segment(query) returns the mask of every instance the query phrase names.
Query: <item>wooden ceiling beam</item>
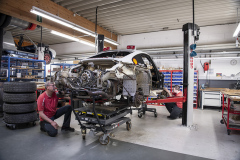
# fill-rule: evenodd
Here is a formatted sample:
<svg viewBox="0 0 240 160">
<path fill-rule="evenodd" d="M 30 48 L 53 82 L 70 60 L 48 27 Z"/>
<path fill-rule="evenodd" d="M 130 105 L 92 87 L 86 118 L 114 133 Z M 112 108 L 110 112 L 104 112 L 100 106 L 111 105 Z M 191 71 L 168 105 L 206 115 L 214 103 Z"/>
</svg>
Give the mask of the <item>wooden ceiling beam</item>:
<svg viewBox="0 0 240 160">
<path fill-rule="evenodd" d="M 92 22 L 80 16 L 76 15 L 71 11 L 49 0 L 0 0 L 0 12 L 4 14 L 8 15 L 39 25 L 43 27 L 63 33 L 72 36 L 79 35 L 80 33 L 70 28 L 68 28 L 55 22 L 51 21 L 47 19 L 43 18 L 42 23 L 38 22 L 35 14 L 33 14 L 29 11 L 33 8 L 31 7 L 33 6 L 37 7 L 45 11 L 58 16 L 64 19 L 83 27 L 94 32 L 95 32 L 95 23 Z M 98 34 L 102 34 L 106 37 L 112 39 L 112 40 L 117 41 L 117 35 L 113 34 L 110 32 L 99 26 L 97 27 Z M 95 41 L 93 37 L 82 37 L 78 39 L 81 39 L 90 42 L 94 43 Z M 117 47 L 113 45 L 106 42 L 103 44 L 107 47 L 111 47 L 112 49 L 116 49 Z"/>
</svg>

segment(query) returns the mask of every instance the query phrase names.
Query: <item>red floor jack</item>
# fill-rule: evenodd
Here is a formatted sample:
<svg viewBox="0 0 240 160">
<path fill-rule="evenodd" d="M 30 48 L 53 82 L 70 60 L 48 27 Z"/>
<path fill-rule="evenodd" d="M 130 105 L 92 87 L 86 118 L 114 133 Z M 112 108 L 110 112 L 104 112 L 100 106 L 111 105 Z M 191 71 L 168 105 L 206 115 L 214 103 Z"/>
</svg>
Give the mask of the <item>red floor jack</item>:
<svg viewBox="0 0 240 160">
<path fill-rule="evenodd" d="M 158 104 L 161 103 L 166 103 L 181 102 L 186 102 L 186 97 L 184 96 L 180 97 L 171 97 L 164 99 L 148 100 L 148 99 L 147 97 L 147 101 L 142 104 L 142 108 L 138 110 L 138 117 L 140 118 L 144 115 L 146 111 L 153 112 L 154 112 L 154 116 L 157 117 L 157 113 L 155 108 L 147 108 L 147 104 L 151 104 L 155 103 L 153 104 L 158 103 Z"/>
</svg>

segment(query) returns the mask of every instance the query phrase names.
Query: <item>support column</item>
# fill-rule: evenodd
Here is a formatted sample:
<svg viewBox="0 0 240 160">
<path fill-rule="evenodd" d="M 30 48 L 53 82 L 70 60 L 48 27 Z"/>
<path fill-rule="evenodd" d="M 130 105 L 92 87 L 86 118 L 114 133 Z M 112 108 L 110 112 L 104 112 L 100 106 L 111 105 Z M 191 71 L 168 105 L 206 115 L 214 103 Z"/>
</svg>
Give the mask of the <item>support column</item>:
<svg viewBox="0 0 240 160">
<path fill-rule="evenodd" d="M 1 60 L 3 49 L 3 29 L 4 28 L 0 27 L 0 71 L 1 69 Z"/>
<path fill-rule="evenodd" d="M 103 51 L 104 45 L 104 35 L 98 34 L 98 44 L 97 42 L 98 46 L 98 52 L 99 52 Z"/>
<path fill-rule="evenodd" d="M 0 13 L 0 71 L 1 69 L 1 61 L 3 49 L 3 38 L 4 28 L 8 26 L 10 24 L 12 17 L 4 14 Z"/>
<path fill-rule="evenodd" d="M 183 24 L 182 32 L 183 30 L 184 40 L 184 56 L 183 61 L 184 59 L 183 66 L 183 96 L 187 97 L 186 98 L 186 102 L 183 103 L 182 118 L 182 125 L 189 126 L 191 126 L 193 123 L 193 99 L 194 81 L 194 58 L 192 57 L 190 57 L 191 50 L 190 49 L 190 45 L 193 44 L 194 44 L 194 38 L 195 38 L 196 41 L 198 38 L 193 36 L 193 27 L 195 32 L 196 31 L 199 32 L 199 28 L 195 23 L 194 27 L 192 23 L 188 23 L 184 25 Z M 197 35 L 199 34 L 194 34 Z"/>
</svg>

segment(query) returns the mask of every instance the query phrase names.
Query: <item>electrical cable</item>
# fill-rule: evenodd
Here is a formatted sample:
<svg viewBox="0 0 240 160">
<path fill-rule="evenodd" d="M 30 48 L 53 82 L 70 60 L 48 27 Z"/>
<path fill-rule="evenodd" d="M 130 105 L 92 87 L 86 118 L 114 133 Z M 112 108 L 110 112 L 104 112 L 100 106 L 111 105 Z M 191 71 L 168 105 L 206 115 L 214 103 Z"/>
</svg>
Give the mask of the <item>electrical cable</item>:
<svg viewBox="0 0 240 160">
<path fill-rule="evenodd" d="M 204 69 L 204 67 L 201 62 L 201 61 L 200 59 L 200 63 L 203 69 Z"/>
</svg>

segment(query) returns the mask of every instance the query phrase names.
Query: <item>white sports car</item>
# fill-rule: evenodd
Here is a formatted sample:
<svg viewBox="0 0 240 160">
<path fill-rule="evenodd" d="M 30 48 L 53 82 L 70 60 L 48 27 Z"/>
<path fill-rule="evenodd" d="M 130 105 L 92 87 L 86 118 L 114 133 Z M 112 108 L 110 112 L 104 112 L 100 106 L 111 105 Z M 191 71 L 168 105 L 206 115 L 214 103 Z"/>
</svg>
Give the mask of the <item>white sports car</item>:
<svg viewBox="0 0 240 160">
<path fill-rule="evenodd" d="M 83 60 L 79 62 L 79 65 L 73 67 L 67 70 L 57 72 L 54 77 L 54 80 L 59 93 L 68 93 L 68 91 L 73 90 L 77 93 L 79 98 L 87 99 L 85 97 L 95 96 L 96 99 L 104 101 L 110 101 L 114 99 L 118 94 L 123 100 L 126 96 L 134 107 L 138 107 L 145 98 L 149 96 L 152 90 L 158 90 L 163 88 L 163 84 L 164 76 L 161 72 L 159 72 L 153 60 L 148 54 L 141 51 L 135 50 L 111 50 L 109 51 L 105 51 L 98 53 L 98 54 Z"/>
</svg>

